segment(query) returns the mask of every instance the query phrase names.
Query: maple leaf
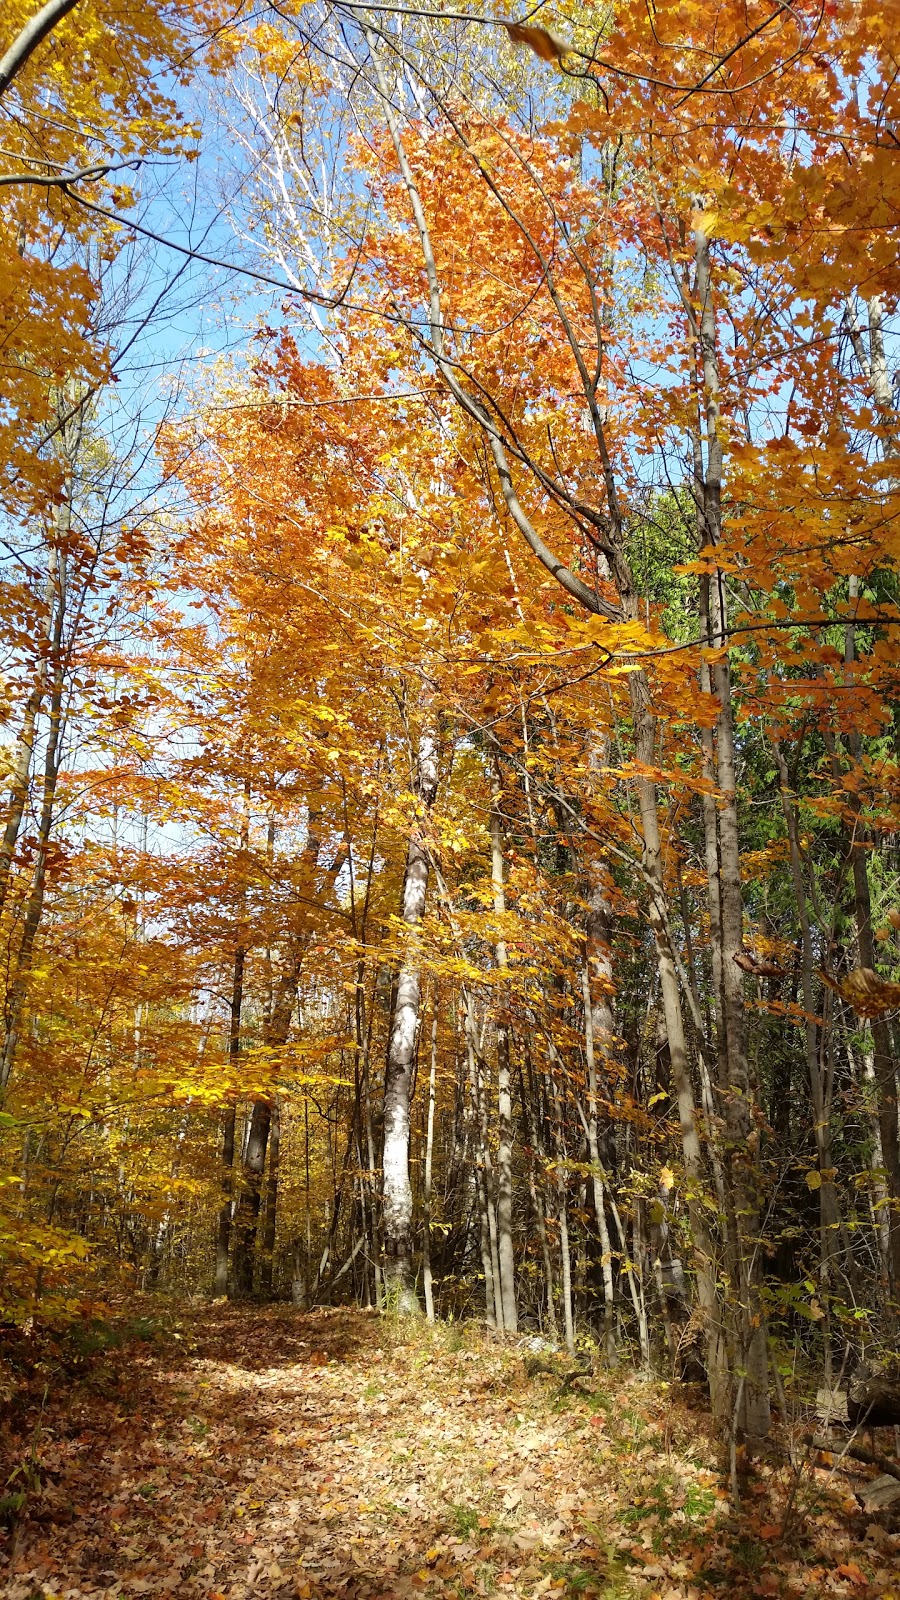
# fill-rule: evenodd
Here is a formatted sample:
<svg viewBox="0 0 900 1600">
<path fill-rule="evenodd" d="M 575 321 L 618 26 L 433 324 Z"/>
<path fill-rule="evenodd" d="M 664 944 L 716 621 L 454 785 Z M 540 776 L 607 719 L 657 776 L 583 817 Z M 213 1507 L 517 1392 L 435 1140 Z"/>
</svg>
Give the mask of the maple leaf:
<svg viewBox="0 0 900 1600">
<path fill-rule="evenodd" d="M 856 968 L 840 979 L 835 979 L 823 970 L 821 975 L 828 986 L 840 994 L 859 1015 L 866 1017 L 880 1017 L 900 1007 L 900 984 L 886 979 L 870 968 Z"/>
<path fill-rule="evenodd" d="M 559 61 L 573 49 L 571 43 L 552 30 L 533 24 L 520 23 L 513 20 L 497 18 L 513 42 L 526 45 L 534 54 L 544 61 Z"/>
</svg>

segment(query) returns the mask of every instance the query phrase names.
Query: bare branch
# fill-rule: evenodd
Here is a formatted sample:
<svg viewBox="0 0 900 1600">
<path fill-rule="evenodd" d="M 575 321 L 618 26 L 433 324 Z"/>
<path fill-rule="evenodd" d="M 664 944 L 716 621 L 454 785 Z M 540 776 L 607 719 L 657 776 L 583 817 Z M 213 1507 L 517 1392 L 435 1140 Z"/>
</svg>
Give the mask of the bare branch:
<svg viewBox="0 0 900 1600">
<path fill-rule="evenodd" d="M 48 0 L 43 7 L 21 31 L 0 62 L 0 97 L 4 93 L 34 51 L 66 15 L 73 10 L 79 0 Z"/>
</svg>

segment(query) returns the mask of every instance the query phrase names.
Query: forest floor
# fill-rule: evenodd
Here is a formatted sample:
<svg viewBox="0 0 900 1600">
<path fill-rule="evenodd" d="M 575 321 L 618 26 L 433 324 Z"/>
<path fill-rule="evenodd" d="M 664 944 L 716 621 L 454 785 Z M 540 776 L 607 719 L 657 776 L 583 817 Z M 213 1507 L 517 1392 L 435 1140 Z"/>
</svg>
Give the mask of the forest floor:
<svg viewBox="0 0 900 1600">
<path fill-rule="evenodd" d="M 605 1600 L 728 1600 L 737 1596 L 900 1598 L 900 1537 L 861 1515 L 852 1491 L 866 1480 L 819 1468 L 760 1467 L 748 1481 L 737 1513 L 718 1470 L 706 1419 L 667 1386 L 620 1370 L 565 1389 L 555 1376 L 527 1377 L 521 1349 L 490 1342 L 473 1325 L 407 1328 L 365 1313 L 339 1310 L 302 1315 L 282 1307 L 261 1310 L 215 1306 L 125 1324 L 113 1340 L 102 1324 L 82 1330 L 80 1355 L 49 1342 L 27 1374 L 20 1355 L 5 1366 L 9 1418 L 2 1440 L 6 1531 L 0 1592 L 11 1600 L 127 1600 L 136 1595 L 174 1595 L 196 1600 L 289 1600 L 469 1597 L 597 1596 Z"/>
</svg>

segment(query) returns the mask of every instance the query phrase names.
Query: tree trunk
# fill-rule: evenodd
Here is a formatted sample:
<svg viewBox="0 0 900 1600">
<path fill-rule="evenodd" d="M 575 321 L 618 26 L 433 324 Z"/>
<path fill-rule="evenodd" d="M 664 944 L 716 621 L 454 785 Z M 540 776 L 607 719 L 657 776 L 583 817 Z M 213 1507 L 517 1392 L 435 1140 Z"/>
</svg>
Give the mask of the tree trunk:
<svg viewBox="0 0 900 1600">
<path fill-rule="evenodd" d="M 477 1060 L 469 1029 L 469 1019 L 467 1013 L 464 1018 L 473 1124 L 474 1130 L 476 1199 L 478 1208 L 480 1249 L 485 1285 L 485 1319 L 489 1330 L 502 1329 L 502 1304 L 500 1299 L 499 1270 L 496 1259 L 496 1248 L 492 1246 L 491 1232 L 492 1208 L 485 1147 L 485 1123 L 482 1113 Z M 464 997 L 464 1004 L 468 1005 L 468 998 Z"/>
<path fill-rule="evenodd" d="M 221 1186 L 223 1198 L 219 1213 L 216 1247 L 216 1258 L 214 1288 L 215 1296 L 220 1297 L 227 1295 L 233 1210 L 233 1176 L 235 1141 L 236 1110 L 233 1103 L 226 1109 L 222 1138 L 222 1163 Z M 229 1038 L 229 1058 L 232 1068 L 236 1065 L 240 1050 L 240 1037 L 245 951 L 240 945 L 235 951 L 233 966 Z"/>
<path fill-rule="evenodd" d="M 498 1252 L 504 1330 L 513 1333 L 517 1331 L 517 1315 L 513 1234 L 512 1121 L 510 1057 L 510 1034 L 506 992 L 501 992 L 499 999 L 500 1012 L 497 1024 L 498 1102 L 499 1138 L 497 1157 L 497 1218 Z M 500 791 L 495 796 L 490 822 L 494 911 L 498 918 L 505 915 L 502 818 L 499 807 Z M 501 936 L 495 943 L 495 957 L 498 970 L 505 973 L 508 964 L 505 942 Z"/>
<path fill-rule="evenodd" d="M 407 930 L 407 945 L 399 972 L 388 1047 L 385 1087 L 382 1168 L 382 1215 L 385 1287 L 389 1303 L 402 1313 L 418 1312 L 419 1306 L 415 1292 L 412 1231 L 413 1205 L 409 1160 L 411 1092 L 420 1018 L 421 988 L 416 936 L 425 911 L 430 862 L 417 825 L 410 836 L 401 899 L 401 916 Z M 428 730 L 420 736 L 415 789 L 419 800 L 426 813 L 436 798 L 438 777 L 436 740 Z"/>
<path fill-rule="evenodd" d="M 718 800 L 719 875 L 716 894 L 721 922 L 722 1007 L 727 1081 L 725 1116 L 733 1206 L 732 1218 L 739 1293 L 737 1320 L 739 1364 L 744 1376 L 740 1422 L 749 1437 L 766 1437 L 770 1426 L 768 1386 L 768 1338 L 761 1292 L 761 1259 L 759 1177 L 755 1151 L 758 1143 L 747 1053 L 742 971 L 735 961 L 743 947 L 743 909 L 740 869 L 740 846 L 730 664 L 727 652 L 726 619 L 720 574 L 715 574 L 711 641 L 724 655 L 712 665 L 711 680 L 718 705 L 716 737 Z M 704 391 L 706 463 L 702 486 L 702 506 L 705 547 L 713 553 L 721 539 L 723 451 L 720 414 L 720 383 L 709 240 L 701 219 L 693 233 L 699 315 L 698 336 Z"/>
<path fill-rule="evenodd" d="M 615 1335 L 615 1302 L 611 1244 L 606 1216 L 602 1167 L 600 1159 L 597 1126 L 597 1087 L 594 1048 L 594 1019 L 592 1008 L 587 961 L 583 973 L 585 1048 L 588 1082 L 588 1115 L 586 1121 L 586 1134 L 592 1174 L 594 1204 L 601 1249 L 601 1266 L 604 1294 L 603 1342 L 608 1362 L 615 1366 L 617 1357 Z"/>
<path fill-rule="evenodd" d="M 418 1310 L 413 1284 L 414 1277 L 412 1235 L 413 1202 L 409 1166 L 411 1084 L 418 1036 L 420 1001 L 420 976 L 413 949 L 409 947 L 399 974 L 389 1044 L 384 1098 L 383 1171 L 383 1203 L 382 1212 L 385 1282 L 389 1303 L 404 1312 Z M 424 913 L 428 876 L 428 858 L 417 838 L 410 838 L 402 895 L 402 917 L 408 929 L 415 930 Z"/>
<path fill-rule="evenodd" d="M 887 1207 L 888 1230 L 889 1294 L 893 1301 L 900 1302 L 900 1129 L 898 1125 L 897 1075 L 888 1023 L 883 1016 L 871 1018 L 874 1075 L 881 1149 L 890 1203 Z M 859 967 L 876 970 L 876 949 L 873 935 L 871 897 L 868 874 L 869 834 L 860 817 L 861 806 L 858 794 L 852 790 L 849 799 L 855 818 L 850 847 L 853 876 Z M 849 752 L 858 769 L 862 762 L 862 740 L 854 728 L 848 735 Z M 855 629 L 849 624 L 845 636 L 845 660 L 848 665 L 855 660 Z M 850 600 L 858 596 L 858 579 L 850 577 Z M 896 1325 L 895 1311 L 889 1320 Z"/>
<path fill-rule="evenodd" d="M 831 1131 L 831 1096 L 820 1069 L 819 1050 L 819 1024 L 815 1021 L 816 1013 L 814 986 L 815 960 L 800 846 L 796 803 L 790 793 L 788 767 L 778 742 L 772 742 L 779 773 L 782 806 L 788 838 L 792 878 L 801 934 L 801 986 L 806 1017 L 805 1030 L 807 1065 L 813 1116 L 818 1169 L 821 1179 L 819 1190 L 820 1222 L 820 1283 L 822 1304 L 826 1307 L 835 1288 L 834 1269 L 840 1213 L 833 1175 L 834 1171 Z M 830 1349 L 826 1344 L 824 1377 L 830 1388 Z"/>
<path fill-rule="evenodd" d="M 257 1225 L 260 1212 L 268 1142 L 272 1116 L 272 1102 L 268 1099 L 259 1099 L 253 1104 L 243 1164 L 243 1183 L 235 1223 L 235 1245 L 233 1271 L 233 1289 L 236 1297 L 245 1298 L 253 1294 L 254 1287 Z"/>
<path fill-rule="evenodd" d="M 493 1290 L 494 1325 L 498 1331 L 503 1331 L 504 1325 L 497 1229 L 497 1212 L 494 1173 L 489 1141 L 489 1124 L 486 1101 L 483 1064 L 479 1048 L 472 995 L 464 989 L 463 999 L 479 1151 L 479 1165 L 484 1200 L 488 1250 L 491 1266 L 491 1282 Z"/>
<path fill-rule="evenodd" d="M 265 1202 L 260 1269 L 260 1291 L 267 1297 L 271 1297 L 273 1288 L 274 1257 L 277 1227 L 277 1211 L 280 1165 L 280 1142 L 281 1114 L 277 1095 L 273 1102 L 269 1141 L 268 1164 L 265 1191 Z"/>
<path fill-rule="evenodd" d="M 716 1279 L 715 1250 L 702 1205 L 705 1175 L 677 971 L 670 946 L 666 915 L 666 898 L 656 788 L 650 780 L 640 777 L 636 780 L 643 841 L 643 867 L 650 891 L 649 921 L 654 934 L 672 1077 L 679 1118 L 685 1172 L 686 1200 L 690 1223 L 698 1298 L 705 1328 L 712 1414 L 721 1423 L 727 1418 L 729 1403 L 729 1373 L 723 1314 Z M 638 762 L 647 766 L 655 765 L 655 724 L 649 704 L 648 688 L 644 672 L 632 672 L 628 678 L 635 730 L 635 751 Z"/>
<path fill-rule="evenodd" d="M 239 1297 L 252 1293 L 256 1274 L 257 1225 L 260 1213 L 268 1143 L 273 1115 L 273 1099 L 264 1096 L 253 1104 L 243 1170 L 243 1185 L 237 1216 L 233 1274 L 235 1292 Z M 280 974 L 271 994 L 264 1027 L 265 1046 L 276 1048 L 284 1045 L 288 1040 L 303 962 L 311 934 L 308 916 L 303 912 L 290 930 Z M 310 806 L 303 854 L 315 887 L 320 855 L 320 841 L 317 830 L 320 814 Z M 325 882 L 334 882 L 347 858 L 348 842 L 345 838 L 334 859 L 326 869 Z M 274 839 L 274 817 L 270 816 L 268 833 L 270 853 Z"/>
<path fill-rule="evenodd" d="M 23 708 L 22 721 L 11 764 L 10 787 L 4 830 L 0 844 L 0 912 L 4 907 L 9 884 L 11 865 L 28 796 L 37 719 L 46 690 L 48 661 L 42 658 L 36 669 L 33 685 Z M 47 620 L 44 642 L 52 649 L 56 616 L 56 570 L 59 552 L 51 550 L 46 596 Z"/>
<path fill-rule="evenodd" d="M 37 848 L 30 891 L 26 902 L 23 929 L 5 1005 L 3 1047 L 0 1056 L 0 1093 L 6 1089 L 14 1065 L 29 982 L 35 942 L 43 912 L 46 883 L 46 871 L 55 811 L 55 799 L 60 766 L 64 720 L 63 711 L 64 665 L 63 629 L 66 612 L 67 584 L 67 559 L 64 549 L 59 545 L 56 556 L 56 606 L 51 647 L 51 673 L 48 733 L 45 754 L 41 805 L 37 833 Z"/>
<path fill-rule="evenodd" d="M 559 1336 L 556 1316 L 552 1262 L 546 1224 L 546 1215 L 543 1197 L 538 1181 L 538 1173 L 543 1174 L 545 1170 L 544 1152 L 535 1107 L 535 1087 L 530 1053 L 526 1045 L 525 1052 L 528 1069 L 528 1090 L 523 1076 L 521 1082 L 521 1097 L 529 1133 L 530 1148 L 529 1155 L 529 1188 L 543 1260 L 545 1281 L 548 1326 L 552 1340 L 555 1344 Z"/>
<path fill-rule="evenodd" d="M 864 1363 L 858 1370 L 849 1384 L 847 1407 L 849 1420 L 854 1427 L 900 1427 L 900 1371 L 874 1371 Z"/>
<path fill-rule="evenodd" d="M 567 1182 L 567 1158 L 562 1119 L 562 1105 L 558 1087 L 551 1067 L 551 1084 L 555 1115 L 554 1128 L 556 1148 L 556 1165 L 558 1220 L 560 1240 L 561 1285 L 565 1341 L 568 1354 L 575 1355 L 575 1341 L 571 1271 L 571 1258 L 568 1223 Z"/>
<path fill-rule="evenodd" d="M 431 1220 L 432 1176 L 437 1052 L 437 1034 L 438 1022 L 436 1007 L 432 1020 L 430 1065 L 426 1121 L 425 1154 L 423 1181 L 423 1285 L 427 1320 L 432 1323 L 435 1319 L 430 1244 Z"/>
</svg>

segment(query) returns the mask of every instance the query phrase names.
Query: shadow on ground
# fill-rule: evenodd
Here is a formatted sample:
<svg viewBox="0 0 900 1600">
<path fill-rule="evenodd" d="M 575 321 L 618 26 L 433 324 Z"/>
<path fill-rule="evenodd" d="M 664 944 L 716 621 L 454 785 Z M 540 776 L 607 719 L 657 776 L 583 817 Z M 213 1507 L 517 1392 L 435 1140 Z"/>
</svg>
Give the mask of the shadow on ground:
<svg viewBox="0 0 900 1600">
<path fill-rule="evenodd" d="M 143 1595 L 179 1595 L 188 1600 L 348 1600 L 479 1600 L 483 1597 L 679 1600 L 815 1600 L 825 1587 L 830 1600 L 888 1600 L 900 1541 L 881 1544 L 868 1533 L 865 1553 L 829 1484 L 811 1480 L 801 1490 L 810 1502 L 789 1541 L 774 1527 L 788 1484 L 760 1474 L 741 1519 L 730 1515 L 702 1418 L 687 1411 L 664 1386 L 621 1369 L 601 1376 L 583 1394 L 566 1393 L 551 1375 L 530 1383 L 519 1352 L 490 1342 L 476 1329 L 398 1325 L 351 1309 L 300 1315 L 291 1308 L 214 1305 L 132 1324 L 133 1338 L 67 1367 L 47 1350 L 33 1365 L 26 1396 L 5 1436 L 6 1578 L 0 1593 L 12 1600 L 124 1600 Z"/>
<path fill-rule="evenodd" d="M 179 1330 L 108 1352 L 65 1394 L 54 1394 L 32 1439 L 36 1483 L 8 1545 L 8 1599 L 126 1600 L 135 1595 L 173 1594 L 196 1600 L 345 1596 L 349 1600 L 412 1595 L 527 1595 L 565 1590 L 574 1573 L 584 1595 L 601 1594 L 608 1577 L 608 1558 L 576 1529 L 576 1494 L 560 1491 L 558 1450 L 568 1427 L 526 1383 L 519 1361 L 510 1353 L 455 1349 L 444 1335 L 421 1332 L 405 1343 L 376 1317 L 347 1310 L 300 1315 L 287 1308 L 212 1306 L 183 1319 Z M 584 1472 L 575 1443 L 567 1453 L 565 1485 Z M 17 1440 L 21 1459 L 31 1446 L 24 1434 Z M 511 1410 L 519 1417 L 511 1439 Z"/>
</svg>

